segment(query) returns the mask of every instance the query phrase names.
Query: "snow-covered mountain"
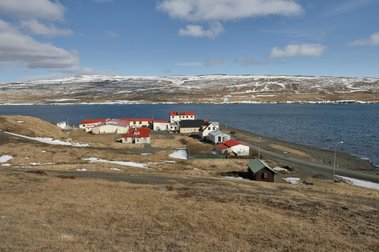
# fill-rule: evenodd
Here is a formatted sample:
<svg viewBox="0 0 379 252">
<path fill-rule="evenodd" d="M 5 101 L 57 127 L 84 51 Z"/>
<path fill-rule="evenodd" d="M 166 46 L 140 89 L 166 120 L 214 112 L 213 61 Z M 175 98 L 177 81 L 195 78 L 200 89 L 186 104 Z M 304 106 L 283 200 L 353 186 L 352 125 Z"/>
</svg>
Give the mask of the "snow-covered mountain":
<svg viewBox="0 0 379 252">
<path fill-rule="evenodd" d="M 66 78 L 0 84 L 0 104 L 29 103 L 47 104 L 54 103 L 253 103 L 276 102 L 283 103 L 306 102 L 315 102 L 319 103 L 328 102 L 379 102 L 379 78 L 332 77 L 288 76 L 220 75 L 180 76 L 157 77 L 153 76 L 122 76 L 85 75 Z"/>
</svg>

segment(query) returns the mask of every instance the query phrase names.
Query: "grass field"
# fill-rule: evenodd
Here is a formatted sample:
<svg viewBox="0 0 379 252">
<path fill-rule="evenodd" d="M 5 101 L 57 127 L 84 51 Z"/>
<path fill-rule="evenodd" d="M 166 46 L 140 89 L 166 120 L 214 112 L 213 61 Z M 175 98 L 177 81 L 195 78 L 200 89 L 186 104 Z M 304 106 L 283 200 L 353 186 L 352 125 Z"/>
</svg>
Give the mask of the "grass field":
<svg viewBox="0 0 379 252">
<path fill-rule="evenodd" d="M 17 117 L 3 120 L 2 129 L 38 136 L 49 132 L 50 136 L 63 139 L 70 136 L 76 141 L 92 143 L 91 147 L 86 148 L 46 145 L 0 134 L 0 155 L 12 155 L 9 166 L 0 165 L 0 251 L 379 251 L 379 191 L 361 188 L 344 183 L 335 183 L 329 180 L 321 180 L 310 177 L 314 185 L 292 185 L 281 183 L 269 183 L 227 178 L 223 174 L 234 171 L 246 171 L 246 160 L 233 159 L 213 160 L 171 160 L 168 155 L 173 151 L 184 146 L 183 137 L 189 143 L 196 143 L 192 138 L 176 135 L 153 134 L 155 143 L 148 148 L 136 147 L 114 143 L 114 136 L 91 136 L 82 132 L 58 132 L 52 125 L 31 118 Z M 108 163 L 87 163 L 82 157 L 95 157 L 110 160 L 132 161 L 149 165 L 147 169 L 136 168 Z M 116 177 L 128 176 L 129 179 L 112 179 L 109 174 Z M 37 127 L 25 128 L 29 120 Z M 276 182 L 282 182 L 281 175 L 277 175 Z M 84 168 L 88 171 L 79 172 L 75 170 Z M 120 168 L 116 172 L 111 168 Z M 59 175 L 58 171 L 66 172 Z M 75 171 L 75 175 L 68 174 Z"/>
</svg>

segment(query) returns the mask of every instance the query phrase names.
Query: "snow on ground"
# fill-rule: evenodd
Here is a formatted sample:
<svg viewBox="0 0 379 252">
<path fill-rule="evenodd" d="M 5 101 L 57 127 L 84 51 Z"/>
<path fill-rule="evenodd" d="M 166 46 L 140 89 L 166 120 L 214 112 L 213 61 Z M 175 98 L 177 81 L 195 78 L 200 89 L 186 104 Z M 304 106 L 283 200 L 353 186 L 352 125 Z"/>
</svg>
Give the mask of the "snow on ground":
<svg viewBox="0 0 379 252">
<path fill-rule="evenodd" d="M 79 168 L 81 169 L 75 169 L 78 171 L 87 171 L 87 169 L 83 168 Z"/>
<path fill-rule="evenodd" d="M 7 167 L 11 166 L 11 164 L 5 163 L 6 164 L 1 164 L 2 167 Z"/>
<path fill-rule="evenodd" d="M 82 144 L 74 142 L 69 141 L 65 142 L 60 140 L 54 140 L 53 138 L 43 137 L 31 137 L 5 131 L 4 133 L 22 138 L 23 138 L 39 142 L 52 145 L 60 145 L 78 147 L 87 147 L 90 145 L 88 144 Z"/>
<path fill-rule="evenodd" d="M 283 172 L 288 173 L 288 170 L 284 168 L 280 167 L 275 167 L 272 169 L 276 172 Z"/>
<path fill-rule="evenodd" d="M 224 178 L 229 179 L 236 179 L 241 180 L 244 178 L 237 176 L 224 176 Z"/>
<path fill-rule="evenodd" d="M 90 158 L 83 158 L 84 161 L 87 161 L 91 163 L 106 163 L 115 164 L 132 167 L 141 168 L 147 168 L 147 164 L 132 162 L 118 161 L 114 161 L 102 159 L 97 158 L 93 157 L 88 157 Z"/>
<path fill-rule="evenodd" d="M 5 163 L 14 158 L 10 155 L 3 155 L 1 156 L 0 157 L 0 163 Z"/>
<path fill-rule="evenodd" d="M 178 150 L 174 152 L 169 155 L 169 157 L 176 159 L 188 159 L 187 151 L 185 150 Z"/>
<path fill-rule="evenodd" d="M 291 184 L 299 184 L 300 180 L 300 178 L 294 177 L 287 177 L 282 179 Z"/>
<path fill-rule="evenodd" d="M 112 171 L 121 171 L 121 169 L 117 168 L 111 168 Z"/>
<path fill-rule="evenodd" d="M 351 178 L 349 177 L 340 176 L 336 175 L 336 177 L 340 178 L 350 184 L 357 186 L 373 189 L 379 190 L 379 183 L 376 183 L 363 180 Z"/>
</svg>

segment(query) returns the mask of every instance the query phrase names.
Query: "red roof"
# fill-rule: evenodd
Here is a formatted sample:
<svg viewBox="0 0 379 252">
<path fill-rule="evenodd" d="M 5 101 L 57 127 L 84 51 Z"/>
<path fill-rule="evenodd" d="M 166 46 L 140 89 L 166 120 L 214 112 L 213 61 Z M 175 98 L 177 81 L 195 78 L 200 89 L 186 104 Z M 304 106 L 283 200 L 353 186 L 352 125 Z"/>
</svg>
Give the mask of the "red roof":
<svg viewBox="0 0 379 252">
<path fill-rule="evenodd" d="M 150 122 L 154 120 L 153 118 L 120 118 L 122 119 L 118 119 L 124 121 L 129 121 L 133 122 L 136 121 L 134 122 L 141 121 L 146 121 Z"/>
<path fill-rule="evenodd" d="M 138 138 L 149 137 L 150 135 L 150 129 L 148 128 L 131 128 L 127 134 L 122 135 L 123 138 L 127 138 L 129 137 L 134 138 Z"/>
<path fill-rule="evenodd" d="M 184 115 L 189 116 L 195 116 L 195 112 L 169 112 L 169 115 L 172 116 Z"/>
<path fill-rule="evenodd" d="M 222 143 L 221 144 L 217 144 L 216 147 L 220 149 L 228 149 L 229 147 Z"/>
<path fill-rule="evenodd" d="M 104 122 L 108 119 L 84 119 L 83 121 L 82 119 L 82 124 L 86 124 L 99 123 Z"/>
<path fill-rule="evenodd" d="M 154 120 L 155 123 L 170 123 L 166 120 Z"/>
<path fill-rule="evenodd" d="M 228 147 L 229 148 L 230 148 L 237 145 L 243 144 L 242 142 L 235 140 L 228 140 L 224 142 L 224 145 Z"/>
</svg>

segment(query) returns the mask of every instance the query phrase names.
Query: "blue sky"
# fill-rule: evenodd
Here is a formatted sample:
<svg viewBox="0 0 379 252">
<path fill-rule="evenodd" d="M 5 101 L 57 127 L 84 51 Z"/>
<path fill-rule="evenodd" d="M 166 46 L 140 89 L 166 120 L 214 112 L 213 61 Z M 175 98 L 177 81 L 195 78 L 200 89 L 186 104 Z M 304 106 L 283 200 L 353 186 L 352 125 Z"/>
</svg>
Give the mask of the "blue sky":
<svg viewBox="0 0 379 252">
<path fill-rule="evenodd" d="M 192 75 L 217 73 L 236 74 L 275 74 L 298 75 L 358 76 L 379 77 L 379 1 L 375 0 L 269 0 L 59 0 L 0 0 L 0 82 L 57 77 L 85 74 L 152 75 Z"/>
</svg>

